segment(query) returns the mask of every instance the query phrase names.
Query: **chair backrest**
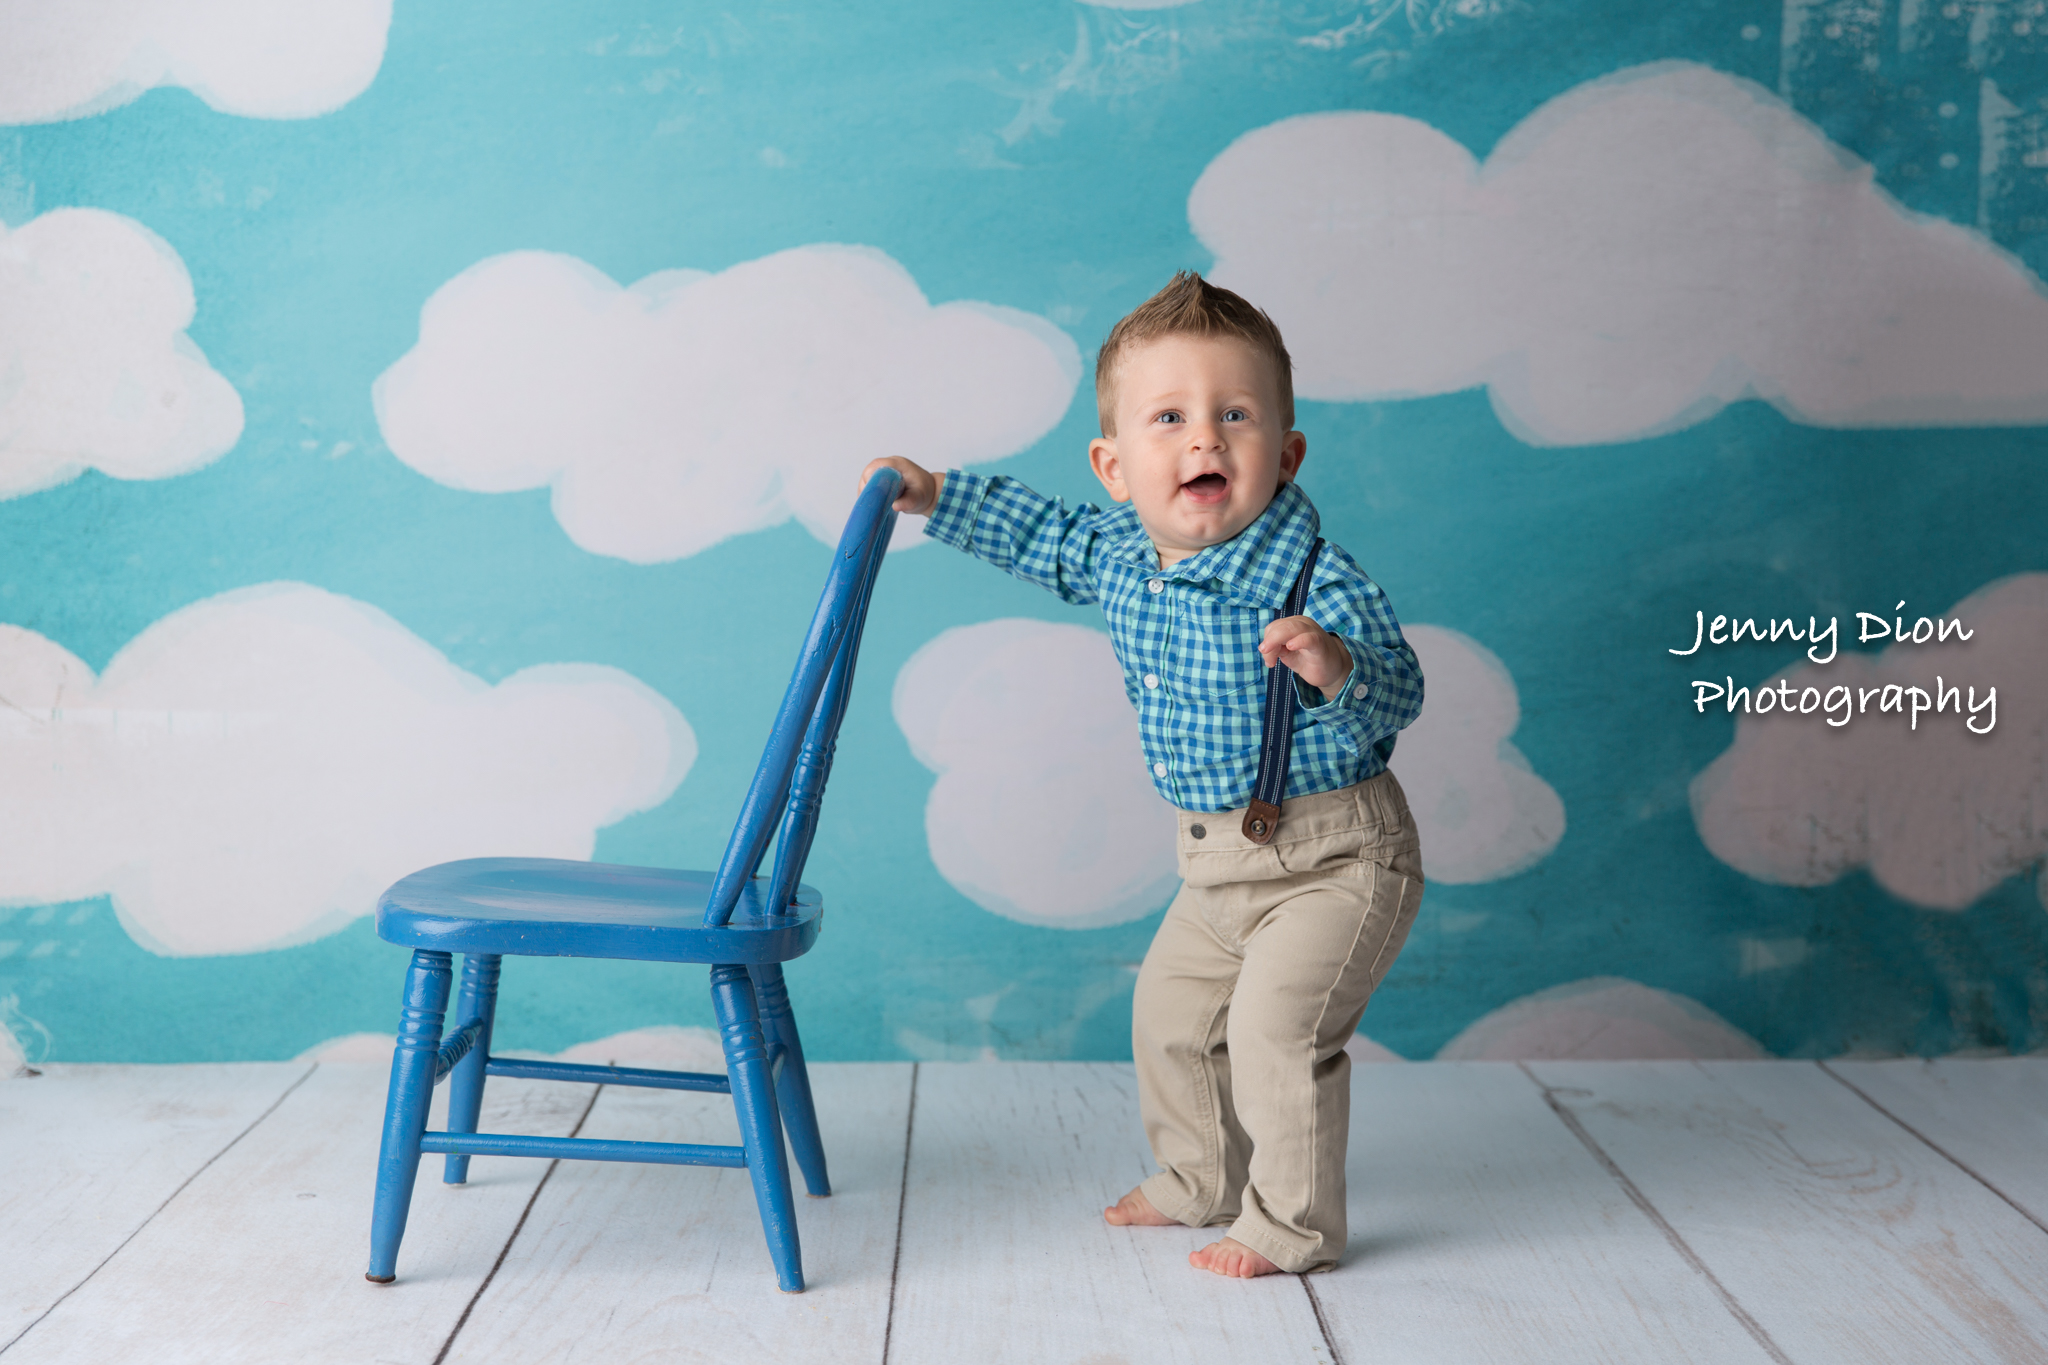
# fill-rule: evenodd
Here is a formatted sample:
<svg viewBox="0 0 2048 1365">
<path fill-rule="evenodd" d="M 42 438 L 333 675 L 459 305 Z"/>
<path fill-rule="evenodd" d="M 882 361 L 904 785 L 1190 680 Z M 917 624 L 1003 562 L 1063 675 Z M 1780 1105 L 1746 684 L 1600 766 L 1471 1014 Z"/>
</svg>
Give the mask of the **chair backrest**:
<svg viewBox="0 0 2048 1365">
<path fill-rule="evenodd" d="M 718 870 L 703 921 L 708 928 L 727 924 L 747 883 L 755 877 L 771 833 L 777 833 L 777 855 L 764 908 L 778 913 L 793 896 L 811 845 L 840 724 L 845 711 L 869 599 L 898 516 L 891 506 L 900 491 L 900 475 L 887 468 L 877 471 L 863 489 L 846 526 L 792 678 Z"/>
</svg>

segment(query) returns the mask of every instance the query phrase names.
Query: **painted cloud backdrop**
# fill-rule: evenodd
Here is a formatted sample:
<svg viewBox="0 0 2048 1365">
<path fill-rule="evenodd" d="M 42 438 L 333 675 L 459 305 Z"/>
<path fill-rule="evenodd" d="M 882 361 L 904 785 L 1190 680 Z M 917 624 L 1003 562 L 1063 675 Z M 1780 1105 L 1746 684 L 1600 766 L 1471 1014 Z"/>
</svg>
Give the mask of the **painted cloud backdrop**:
<svg viewBox="0 0 2048 1365">
<path fill-rule="evenodd" d="M 176 251 L 147 228 L 124 216 L 94 209 L 62 209 L 45 214 L 11 230 L 0 222 L 0 499 L 64 483 L 90 468 L 123 479 L 159 478 L 187 472 L 216 459 L 234 445 L 243 430 L 241 398 L 184 333 L 196 312 L 192 282 Z"/>
<path fill-rule="evenodd" d="M 1536 773 L 1510 738 L 1520 721 L 1520 705 L 1514 680 L 1498 657 L 1467 635 L 1446 628 L 1422 624 L 1403 627 L 1424 674 L 1427 697 L 1422 714 L 1399 737 L 1392 766 L 1407 796 L 1421 837 L 1426 878 L 1451 884 L 1490 881 L 1522 871 L 1547 855 L 1562 837 L 1566 814 L 1556 791 Z"/>
<path fill-rule="evenodd" d="M 448 486 L 485 493 L 551 486 L 556 517 L 579 547 L 643 564 L 683 558 L 729 537 L 796 518 L 822 541 L 836 542 L 862 466 L 877 455 L 901 455 L 938 468 L 996 459 L 1036 442 L 1065 414 L 1080 375 L 1079 350 L 1067 335 L 1033 314 L 965 301 L 932 307 L 900 265 L 872 249 L 822 244 L 788 250 L 717 273 L 665 270 L 623 288 L 580 259 L 522 251 L 482 261 L 440 288 L 423 308 L 419 344 L 376 382 L 375 402 L 385 439 L 401 460 Z M 897 542 L 919 533 L 906 521 Z"/>
<path fill-rule="evenodd" d="M 269 584 L 209 598 L 163 618 L 126 645 L 99 676 L 56 643 L 18 627 L 0 625 L 0 906 L 70 901 L 110 894 L 126 928 L 147 948 L 168 956 L 246 952 L 309 940 L 372 911 L 377 893 L 400 876 L 434 862 L 495 853 L 588 858 L 598 828 L 666 799 L 695 760 L 695 735 L 674 707 L 619 670 L 580 665 L 538 665 L 488 687 L 374 608 L 301 584 Z"/>
<path fill-rule="evenodd" d="M 1709 1009 L 1684 996 L 1616 977 L 1595 977 L 1548 988 L 1499 1007 L 1475 1020 L 1438 1052 L 1441 1061 L 1755 1059 L 1769 1054 L 1753 1039 Z"/>
<path fill-rule="evenodd" d="M 1799 886 L 1822 886 L 1863 865 L 1891 893 L 1926 908 L 1961 911 L 2004 879 L 2039 867 L 2048 856 L 2048 709 L 2039 680 L 2048 677 L 2048 574 L 2023 574 L 1989 584 L 1941 615 L 1964 621 L 1974 638 L 1927 645 L 1893 645 L 1877 655 L 1843 654 L 1827 665 L 1802 664 L 1781 674 L 1795 690 L 1847 686 L 1855 694 L 1893 684 L 1934 692 L 1937 675 L 1948 686 L 1999 690 L 1996 728 L 1981 736 L 1968 733 L 1952 705 L 1945 715 L 1921 714 L 1914 729 L 1903 715 L 1878 713 L 1881 696 L 1839 730 L 1808 716 L 1739 715 L 1733 744 L 1692 782 L 1691 801 L 1700 836 L 1717 858 L 1762 881 Z M 1981 730 L 1989 719 L 1988 709 L 1974 718 Z M 2043 874 L 2042 901 L 2048 905 L 2048 874 Z"/>
<path fill-rule="evenodd" d="M 247 0 L 0 0 L 0 123 L 38 123 L 87 117 L 127 104 L 156 86 L 184 86 L 219 112 L 258 118 L 307 118 L 337 109 L 367 89 L 383 61 L 392 0 L 325 0 L 288 4 Z"/>
<path fill-rule="evenodd" d="M 1458 142 L 1418 119 L 1366 111 L 1303 115 L 1244 134 L 1211 163 L 1189 196 L 1189 221 L 1217 258 L 1212 279 L 1262 302 L 1288 336 L 1300 395 L 1324 400 L 1399 399 L 1487 386 L 1501 420 L 1522 440 L 1545 446 L 1628 441 L 1696 424 L 1737 399 L 1760 396 L 1800 423 L 1846 427 L 2048 422 L 2048 295 L 2019 262 L 1964 226 L 1907 212 L 1874 184 L 1871 170 L 1760 86 L 1693 64 L 1667 63 L 1619 72 L 1568 91 L 1529 114 L 1480 163 Z"/>
<path fill-rule="evenodd" d="M 1086 363 L 1114 322 L 1184 267 L 1241 288 L 1278 317 L 1296 357 L 1318 507 L 1412 621 L 1429 703 L 1396 749 L 1432 881 L 1421 921 L 1371 1007 L 1372 1038 L 1402 1055 L 1508 1056 L 2035 1050 L 2048 1042 L 2041 701 L 2048 392 L 2048 31 L 2035 0 L 1926 4 L 1657 5 L 1650 0 L 922 1 L 889 23 L 861 5 L 193 0 L 0 0 L 0 622 L 0 1062 L 280 1057 L 393 1019 L 376 980 L 404 958 L 361 920 L 378 888 L 420 864 L 469 853 L 554 853 L 657 866 L 715 861 L 864 460 L 891 452 L 1088 497 Z M 885 571 L 809 877 L 836 907 L 799 1006 L 819 1057 L 1127 1057 L 1130 974 L 1173 887 L 1168 813 L 1151 791 L 1102 621 L 957 555 L 927 549 Z M 1969 651 L 1845 652 L 1823 675 L 2000 686 L 1997 733 L 1694 713 L 1685 679 L 1805 666 L 1798 652 L 1748 643 L 1710 662 L 1664 652 L 1694 610 L 1797 616 L 1952 601 L 1977 588 Z M 708 1002 L 661 971 L 555 965 L 514 973 L 534 1004 L 505 1043 L 541 1051 L 711 1023 Z"/>
<path fill-rule="evenodd" d="M 1107 636 L 1093 629 L 1022 619 L 1004 619 L 951 629 L 921 648 L 900 670 L 893 695 L 893 714 L 919 761 L 939 774 L 927 799 L 925 825 L 931 857 L 945 879 L 983 908 L 1023 923 L 1085 929 L 1140 918 L 1163 908 L 1176 886 L 1174 815 L 1143 772 L 1136 715 L 1122 690 L 1121 671 Z"/>
</svg>

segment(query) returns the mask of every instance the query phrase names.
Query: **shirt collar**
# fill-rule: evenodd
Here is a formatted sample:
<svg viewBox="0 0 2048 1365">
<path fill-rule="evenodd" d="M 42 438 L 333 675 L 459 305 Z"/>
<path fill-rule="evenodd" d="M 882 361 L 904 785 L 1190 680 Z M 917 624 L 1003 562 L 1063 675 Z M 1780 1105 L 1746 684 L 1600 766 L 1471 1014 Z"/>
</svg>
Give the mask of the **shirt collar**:
<svg viewBox="0 0 2048 1365">
<path fill-rule="evenodd" d="M 1231 540 L 1208 547 L 1163 571 L 1159 567 L 1156 550 L 1130 503 L 1122 504 L 1111 513 L 1109 552 L 1161 578 L 1214 582 L 1221 594 L 1240 604 L 1257 608 L 1283 607 L 1308 547 L 1319 532 L 1319 515 L 1299 485 L 1291 481 L 1281 486 L 1262 515 Z"/>
<path fill-rule="evenodd" d="M 1126 501 L 1108 509 L 1099 525 L 1100 533 L 1105 537 L 1108 553 L 1131 564 L 1143 572 L 1157 573 L 1159 569 L 1156 549 L 1142 525 L 1132 504 Z"/>
</svg>

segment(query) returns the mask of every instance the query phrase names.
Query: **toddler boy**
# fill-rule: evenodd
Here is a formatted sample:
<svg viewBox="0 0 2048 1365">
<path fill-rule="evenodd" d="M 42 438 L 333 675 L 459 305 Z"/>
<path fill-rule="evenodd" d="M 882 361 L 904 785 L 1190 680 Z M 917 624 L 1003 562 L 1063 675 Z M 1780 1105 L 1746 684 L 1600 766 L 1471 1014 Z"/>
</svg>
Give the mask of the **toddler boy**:
<svg viewBox="0 0 2048 1365">
<path fill-rule="evenodd" d="M 1342 550 L 1325 544 L 1315 564 L 1305 613 L 1276 620 L 1319 529 L 1315 509 L 1295 484 L 1307 441 L 1293 426 L 1291 364 L 1276 326 L 1246 300 L 1185 271 L 1113 329 L 1099 356 L 1095 386 L 1103 435 L 1090 443 L 1090 464 L 1119 508 L 1065 507 L 1001 476 L 929 472 L 904 459 L 877 460 L 903 475 L 898 511 L 929 515 L 927 533 L 1072 601 L 1102 604 L 1156 789 L 1178 809 L 1178 863 L 1184 882 L 1142 963 L 1134 995 L 1133 1045 L 1145 1130 L 1161 1169 L 1104 1212 L 1113 1225 L 1229 1225 L 1229 1235 L 1191 1255 L 1193 1265 L 1231 1276 L 1330 1269 L 1344 1248 L 1349 1059 L 1343 1047 L 1405 939 L 1423 893 L 1418 839 L 1399 784 L 1386 767 L 1396 732 L 1415 718 L 1423 702 L 1420 670 L 1381 591 Z M 1276 833 L 1257 843 L 1241 828 L 1259 764 L 1265 671 L 1279 661 L 1293 670 L 1297 697 L 1290 772 Z"/>
</svg>

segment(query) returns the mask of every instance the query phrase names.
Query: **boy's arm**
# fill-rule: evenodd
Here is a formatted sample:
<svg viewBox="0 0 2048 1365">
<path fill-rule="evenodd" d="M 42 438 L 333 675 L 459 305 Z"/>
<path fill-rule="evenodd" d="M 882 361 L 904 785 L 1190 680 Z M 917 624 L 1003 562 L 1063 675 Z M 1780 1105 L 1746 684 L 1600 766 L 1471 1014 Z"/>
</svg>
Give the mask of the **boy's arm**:
<svg viewBox="0 0 2048 1365">
<path fill-rule="evenodd" d="M 1071 603 L 1092 603 L 1098 599 L 1095 581 L 1098 509 L 1086 504 L 1070 510 L 1057 500 L 1046 498 L 1010 478 L 982 476 L 955 470 L 935 475 L 906 460 L 894 457 L 870 463 L 862 478 L 884 463 L 903 474 L 906 486 L 894 505 L 900 511 L 928 514 L 926 534 L 1053 592 Z"/>
<path fill-rule="evenodd" d="M 1330 688 L 1313 687 L 1297 676 L 1297 694 L 1310 718 L 1330 729 L 1342 748 L 1360 756 L 1414 721 L 1423 703 L 1423 680 L 1419 665 L 1382 590 L 1339 548 L 1325 545 L 1305 615 L 1341 643 L 1351 662 L 1350 672 Z M 1333 573 L 1325 580 L 1322 565 L 1327 561 Z"/>
</svg>

